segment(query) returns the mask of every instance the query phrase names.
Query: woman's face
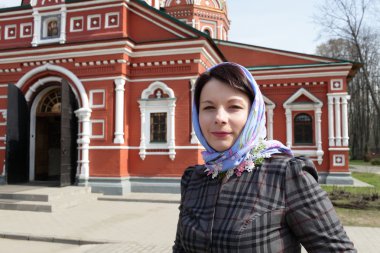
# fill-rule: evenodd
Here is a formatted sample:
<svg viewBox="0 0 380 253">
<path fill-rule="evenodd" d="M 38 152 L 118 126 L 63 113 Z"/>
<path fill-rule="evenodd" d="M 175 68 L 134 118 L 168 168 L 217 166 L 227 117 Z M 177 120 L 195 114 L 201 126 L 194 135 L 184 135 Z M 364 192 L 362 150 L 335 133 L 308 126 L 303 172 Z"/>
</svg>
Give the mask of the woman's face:
<svg viewBox="0 0 380 253">
<path fill-rule="evenodd" d="M 219 152 L 227 150 L 233 145 L 240 134 L 247 120 L 250 108 L 250 101 L 248 96 L 244 93 L 227 85 L 219 80 L 213 78 L 206 83 L 202 90 L 200 95 L 199 116 L 199 122 L 202 133 L 209 145 L 215 150 Z"/>
</svg>

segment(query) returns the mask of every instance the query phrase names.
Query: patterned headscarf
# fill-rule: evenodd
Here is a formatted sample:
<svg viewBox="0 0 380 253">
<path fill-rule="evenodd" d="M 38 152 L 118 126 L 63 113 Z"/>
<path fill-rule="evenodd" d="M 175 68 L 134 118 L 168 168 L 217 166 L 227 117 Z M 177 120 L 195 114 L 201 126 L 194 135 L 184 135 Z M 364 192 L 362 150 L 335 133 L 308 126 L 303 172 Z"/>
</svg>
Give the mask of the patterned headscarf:
<svg viewBox="0 0 380 253">
<path fill-rule="evenodd" d="M 206 150 L 201 153 L 205 162 L 206 171 L 214 177 L 220 172 L 225 172 L 230 169 L 241 167 L 242 163 L 248 171 L 252 170 L 252 166 L 254 166 L 257 159 L 270 157 L 271 155 L 280 153 L 293 156 L 293 154 L 291 150 L 280 142 L 275 140 L 265 140 L 266 136 L 266 126 L 265 105 L 263 97 L 257 84 L 250 72 L 244 67 L 235 63 L 226 62 L 217 65 L 207 70 L 210 71 L 214 68 L 224 64 L 231 64 L 239 67 L 243 72 L 250 83 L 255 95 L 249 114 L 247 121 L 241 133 L 233 145 L 227 150 L 220 152 L 216 151 L 211 147 L 209 146 L 200 129 L 197 107 L 194 100 L 193 107 L 193 124 L 195 132 L 200 142 Z M 240 174 L 244 169 L 240 169 Z M 237 173 L 239 176 L 239 171 Z"/>
</svg>

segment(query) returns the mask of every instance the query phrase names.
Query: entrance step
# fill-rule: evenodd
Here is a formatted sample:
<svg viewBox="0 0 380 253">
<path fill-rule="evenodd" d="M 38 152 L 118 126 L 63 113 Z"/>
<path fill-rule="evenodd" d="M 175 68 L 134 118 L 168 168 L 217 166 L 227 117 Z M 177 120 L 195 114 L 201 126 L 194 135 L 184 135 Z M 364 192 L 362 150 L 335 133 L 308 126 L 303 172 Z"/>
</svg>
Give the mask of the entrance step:
<svg viewBox="0 0 380 253">
<path fill-rule="evenodd" d="M 91 193 L 91 188 L 87 187 L 69 186 L 60 188 L 56 187 L 44 187 L 21 185 L 4 185 L 0 187 L 0 209 L 3 210 L 31 211 L 36 212 L 54 212 L 61 209 L 73 207 L 91 201 L 95 201 L 102 194 Z"/>
</svg>

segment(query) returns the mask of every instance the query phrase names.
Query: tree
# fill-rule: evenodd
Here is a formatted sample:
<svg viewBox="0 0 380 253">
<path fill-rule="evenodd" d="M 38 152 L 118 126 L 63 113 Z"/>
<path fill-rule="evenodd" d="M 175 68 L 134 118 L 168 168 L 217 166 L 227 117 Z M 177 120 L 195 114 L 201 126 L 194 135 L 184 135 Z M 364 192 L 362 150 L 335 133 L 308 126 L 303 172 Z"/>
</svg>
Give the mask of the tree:
<svg viewBox="0 0 380 253">
<path fill-rule="evenodd" d="M 374 105 L 377 113 L 380 117 L 380 107 L 377 95 L 375 90 L 371 84 L 371 78 L 367 63 L 363 46 L 370 36 L 371 37 L 376 36 L 376 32 L 369 26 L 367 20 L 369 13 L 369 9 L 375 7 L 377 2 L 374 0 L 325 0 L 324 3 L 319 6 L 319 14 L 315 17 L 315 21 L 321 25 L 324 33 L 326 33 L 334 38 L 339 38 L 351 43 L 356 52 L 358 60 L 365 65 L 362 69 L 365 81 L 365 84 L 370 93 L 373 105 Z"/>
<path fill-rule="evenodd" d="M 327 34 L 330 38 L 327 42 L 322 44 L 317 47 L 317 54 L 334 58 L 350 60 L 363 63 L 363 67 L 358 72 L 354 79 L 348 84 L 348 91 L 351 96 L 349 103 L 350 133 L 350 146 L 352 158 L 357 159 L 363 158 L 371 149 L 376 149 L 379 153 L 380 125 L 380 110 L 379 106 L 380 74 L 379 37 L 376 28 L 370 26 L 368 20 L 369 12 L 376 4 L 375 0 L 326 0 L 323 4 L 319 6 L 319 13 L 315 19 L 323 27 L 323 33 Z"/>
</svg>

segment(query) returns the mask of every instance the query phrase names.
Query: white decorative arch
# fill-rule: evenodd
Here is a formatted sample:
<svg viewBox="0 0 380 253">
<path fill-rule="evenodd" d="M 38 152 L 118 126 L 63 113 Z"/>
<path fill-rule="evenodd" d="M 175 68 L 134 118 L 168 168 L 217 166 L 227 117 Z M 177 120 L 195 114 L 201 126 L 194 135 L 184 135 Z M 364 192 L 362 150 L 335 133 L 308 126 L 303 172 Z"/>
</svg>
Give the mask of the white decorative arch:
<svg viewBox="0 0 380 253">
<path fill-rule="evenodd" d="M 311 93 L 303 88 L 301 88 L 284 102 L 283 106 L 286 110 L 286 125 L 287 133 L 286 131 L 287 140 L 286 144 L 289 148 L 293 146 L 293 138 L 292 134 L 293 128 L 292 124 L 293 120 L 292 113 L 294 111 L 314 111 L 315 121 L 315 137 L 317 149 L 315 152 L 308 150 L 309 153 L 318 157 L 318 164 L 322 164 L 323 158 L 322 142 L 321 129 L 321 116 L 322 112 L 321 109 L 323 106 L 323 102 L 316 97 Z M 301 103 L 297 103 L 296 100 L 303 95 L 307 97 L 310 101 L 303 102 Z M 302 154 L 302 151 L 299 151 L 299 153 L 295 152 L 297 154 Z"/>
<path fill-rule="evenodd" d="M 176 99 L 173 90 L 166 85 L 165 83 L 157 81 L 149 85 L 149 87 L 142 92 L 141 99 L 137 102 L 140 104 L 141 132 L 139 152 L 140 157 L 143 161 L 147 155 L 169 155 L 170 159 L 174 160 L 176 155 L 175 148 L 175 113 Z M 168 116 L 166 120 L 167 130 L 167 139 L 165 143 L 150 143 L 150 113 L 166 113 Z M 168 96 L 163 96 L 163 94 L 155 94 L 156 89 L 159 89 Z M 167 151 L 158 151 L 156 150 L 169 150 Z M 155 95 L 155 98 L 150 96 Z M 150 148 L 153 151 L 149 151 Z"/>
<path fill-rule="evenodd" d="M 78 150 L 81 150 L 81 156 L 78 160 L 77 176 L 80 184 L 87 185 L 89 176 L 89 165 L 90 123 L 91 110 L 89 107 L 89 103 L 87 94 L 83 85 L 74 73 L 63 67 L 49 64 L 47 64 L 34 68 L 25 74 L 16 84 L 18 88 L 22 89 L 27 82 L 37 74 L 48 71 L 54 71 L 69 78 L 68 82 L 74 92 L 80 107 L 75 113 L 79 120 L 80 128 L 83 132 L 79 133 L 77 141 L 78 145 Z M 62 82 L 63 77 L 51 76 L 49 77 L 41 78 L 31 85 L 26 92 L 25 98 L 29 100 L 38 87 L 40 87 L 52 81 Z M 40 93 L 36 98 L 32 105 L 32 109 L 31 113 L 34 113 L 31 118 L 31 125 L 33 120 L 35 120 L 35 112 L 38 100 L 43 96 Z M 34 122 L 34 128 L 31 127 L 31 132 L 35 127 L 35 121 Z M 34 159 L 34 154 L 30 157 Z M 34 168 L 34 166 L 30 168 Z"/>
<path fill-rule="evenodd" d="M 263 95 L 264 100 L 265 104 L 266 112 L 266 117 L 267 123 L 266 121 L 267 131 L 267 139 L 269 140 L 273 140 L 273 117 L 274 113 L 273 112 L 275 107 L 276 107 L 275 103 Z"/>
<path fill-rule="evenodd" d="M 25 74 L 24 75 L 16 84 L 17 87 L 21 89 L 29 79 L 38 74 L 42 72 L 49 71 L 55 71 L 64 75 L 68 77 L 72 83 L 71 85 L 73 85 L 79 92 L 80 98 L 79 102 L 83 109 L 84 108 L 90 109 L 89 107 L 89 103 L 87 94 L 83 85 L 81 82 L 74 73 L 69 70 L 65 68 L 60 66 L 54 65 L 48 63 L 48 64 L 43 65 L 35 68 Z"/>
<path fill-rule="evenodd" d="M 156 81 L 149 85 L 149 87 L 142 92 L 141 98 L 144 99 L 148 99 L 149 97 L 149 96 L 153 95 L 155 90 L 160 89 L 164 91 L 164 93 L 168 95 L 170 99 L 171 98 L 175 98 L 174 93 L 175 92 L 164 83 L 162 82 Z"/>
<path fill-rule="evenodd" d="M 209 30 L 210 32 L 210 37 L 213 38 L 214 38 L 214 31 L 212 27 L 210 26 L 204 25 L 203 27 L 202 25 L 201 31 L 205 33 L 205 30 Z"/>
</svg>

